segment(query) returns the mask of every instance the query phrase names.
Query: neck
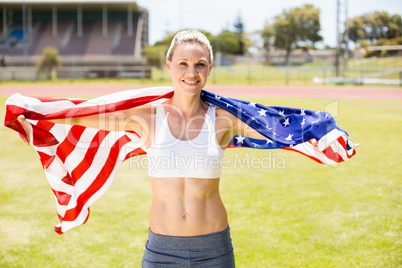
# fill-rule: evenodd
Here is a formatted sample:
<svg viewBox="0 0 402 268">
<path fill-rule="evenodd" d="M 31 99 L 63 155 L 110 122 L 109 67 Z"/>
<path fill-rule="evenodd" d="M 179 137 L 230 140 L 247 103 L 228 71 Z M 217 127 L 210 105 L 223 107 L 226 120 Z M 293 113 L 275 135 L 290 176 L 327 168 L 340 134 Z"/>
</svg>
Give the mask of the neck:
<svg viewBox="0 0 402 268">
<path fill-rule="evenodd" d="M 189 95 L 175 94 L 172 97 L 169 102 L 170 104 L 175 106 L 179 109 L 185 114 L 190 116 L 199 112 L 203 107 L 200 95 L 188 96 Z"/>
</svg>

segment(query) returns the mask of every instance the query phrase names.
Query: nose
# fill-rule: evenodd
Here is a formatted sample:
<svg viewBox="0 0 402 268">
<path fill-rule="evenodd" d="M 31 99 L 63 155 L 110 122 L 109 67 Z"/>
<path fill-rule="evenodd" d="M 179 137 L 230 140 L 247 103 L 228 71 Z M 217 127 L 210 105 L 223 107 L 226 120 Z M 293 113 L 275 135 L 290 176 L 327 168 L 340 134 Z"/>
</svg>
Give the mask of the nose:
<svg viewBox="0 0 402 268">
<path fill-rule="evenodd" d="M 196 75 L 198 72 L 195 65 L 190 65 L 188 69 L 188 74 Z"/>
</svg>

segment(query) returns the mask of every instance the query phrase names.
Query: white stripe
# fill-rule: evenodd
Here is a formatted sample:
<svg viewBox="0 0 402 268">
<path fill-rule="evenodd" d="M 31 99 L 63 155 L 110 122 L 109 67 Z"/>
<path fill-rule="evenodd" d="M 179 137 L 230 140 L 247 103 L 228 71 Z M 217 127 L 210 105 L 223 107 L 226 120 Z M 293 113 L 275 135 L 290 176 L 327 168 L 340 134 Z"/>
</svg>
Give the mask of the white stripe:
<svg viewBox="0 0 402 268">
<path fill-rule="evenodd" d="M 326 148 L 330 147 L 332 143 L 338 139 L 340 137 L 346 135 L 344 132 L 340 131 L 337 129 L 333 129 L 321 138 L 318 141 L 317 147 L 318 147 L 320 151 L 324 151 Z"/>
<path fill-rule="evenodd" d="M 75 104 L 68 100 L 62 100 L 47 102 L 42 102 L 37 98 L 24 96 L 18 93 L 11 95 L 11 97 L 6 101 L 6 105 L 14 105 L 40 114 L 45 115 L 65 110 L 76 106 Z"/>
<path fill-rule="evenodd" d="M 74 107 L 76 108 L 89 107 L 93 107 L 95 108 L 101 105 L 115 104 L 115 103 L 127 100 L 131 100 L 136 98 L 145 97 L 150 97 L 154 96 L 155 97 L 166 94 L 173 91 L 173 87 L 154 87 L 152 88 L 136 89 L 118 92 L 110 94 L 95 98 L 85 102 L 79 104 Z"/>
</svg>

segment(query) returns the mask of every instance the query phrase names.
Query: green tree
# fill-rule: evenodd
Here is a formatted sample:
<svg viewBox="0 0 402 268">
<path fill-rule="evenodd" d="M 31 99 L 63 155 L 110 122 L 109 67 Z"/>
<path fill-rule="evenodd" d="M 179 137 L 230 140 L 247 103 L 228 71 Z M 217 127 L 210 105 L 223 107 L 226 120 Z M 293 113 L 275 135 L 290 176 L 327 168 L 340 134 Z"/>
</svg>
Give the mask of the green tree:
<svg viewBox="0 0 402 268">
<path fill-rule="evenodd" d="M 235 33 L 237 34 L 239 46 L 239 50 L 238 54 L 244 55 L 245 51 L 246 51 L 245 47 L 244 36 L 244 26 L 243 21 L 240 15 L 239 14 L 234 23 Z"/>
<path fill-rule="evenodd" d="M 58 51 L 56 48 L 52 47 L 45 47 L 42 53 L 42 57 L 40 60 L 37 64 L 37 70 L 38 74 L 43 73 L 41 72 L 45 73 L 46 77 L 49 79 L 55 78 L 56 76 L 57 66 L 58 68 L 61 64 L 59 57 Z"/>
<path fill-rule="evenodd" d="M 262 43 L 259 48 L 262 53 L 267 61 L 269 61 L 270 53 L 271 50 L 274 46 L 274 40 L 275 42 L 274 34 L 274 30 L 273 25 L 271 25 L 267 23 L 264 28 L 263 30 L 258 32 L 260 35 L 262 39 Z"/>
<path fill-rule="evenodd" d="M 238 36 L 236 33 L 229 31 L 223 31 L 217 36 L 216 40 L 218 48 L 219 51 L 224 54 L 241 54 L 241 48 L 239 43 Z"/>
<path fill-rule="evenodd" d="M 377 12 L 367 13 L 360 16 L 354 17 L 348 20 L 349 34 L 349 39 L 353 41 L 356 44 L 360 43 L 362 40 L 366 40 L 373 44 L 378 40 L 385 39 L 393 39 L 402 36 L 402 22 L 401 15 L 398 14 L 392 15 L 386 12 L 375 11 Z"/>
<path fill-rule="evenodd" d="M 275 21 L 273 25 L 274 47 L 278 49 L 284 49 L 286 52 L 286 62 L 288 65 L 291 52 L 298 46 L 306 46 L 310 43 L 313 48 L 316 42 L 322 41 L 323 39 L 319 32 L 321 29 L 319 17 L 320 10 L 309 4 L 307 4 L 302 7 L 293 8 L 287 11 L 284 9 L 283 13 L 275 17 Z M 269 26 L 264 29 L 271 29 Z M 264 33 L 269 36 L 271 33 Z"/>
</svg>

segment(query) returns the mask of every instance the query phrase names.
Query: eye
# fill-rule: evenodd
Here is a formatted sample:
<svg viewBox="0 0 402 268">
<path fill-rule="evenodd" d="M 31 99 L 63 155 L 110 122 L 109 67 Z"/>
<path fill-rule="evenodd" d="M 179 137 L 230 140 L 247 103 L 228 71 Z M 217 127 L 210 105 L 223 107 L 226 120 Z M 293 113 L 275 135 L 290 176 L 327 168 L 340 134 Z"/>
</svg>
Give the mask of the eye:
<svg viewBox="0 0 402 268">
<path fill-rule="evenodd" d="M 185 66 L 187 66 L 187 63 L 185 62 L 181 62 L 180 65 Z"/>
<path fill-rule="evenodd" d="M 201 67 L 205 67 L 205 64 L 203 63 L 198 63 L 197 66 Z"/>
</svg>

